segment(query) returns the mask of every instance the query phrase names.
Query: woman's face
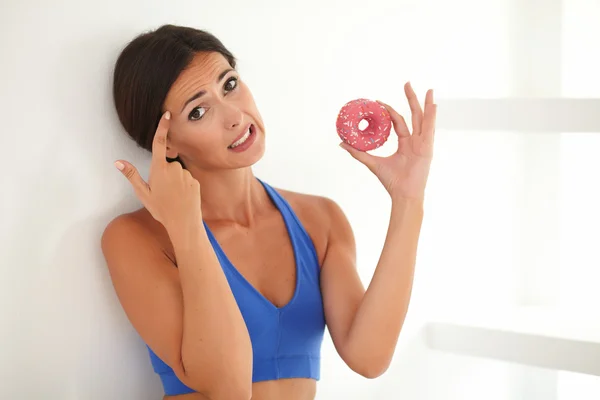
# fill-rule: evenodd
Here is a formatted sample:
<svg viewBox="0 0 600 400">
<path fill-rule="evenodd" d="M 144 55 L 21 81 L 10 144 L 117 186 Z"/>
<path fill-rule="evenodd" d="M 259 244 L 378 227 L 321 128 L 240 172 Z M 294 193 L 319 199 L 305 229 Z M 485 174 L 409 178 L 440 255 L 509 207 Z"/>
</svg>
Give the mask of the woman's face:
<svg viewBox="0 0 600 400">
<path fill-rule="evenodd" d="M 179 156 L 188 168 L 192 166 L 205 170 L 235 169 L 249 166 L 257 162 L 264 155 L 265 143 L 265 135 L 263 122 L 250 91 L 240 78 L 238 73 L 232 69 L 225 57 L 218 53 L 198 53 L 191 63 L 180 75 L 170 89 L 165 101 L 165 109 L 171 112 L 171 126 L 168 136 L 168 158 L 174 158 Z"/>
</svg>

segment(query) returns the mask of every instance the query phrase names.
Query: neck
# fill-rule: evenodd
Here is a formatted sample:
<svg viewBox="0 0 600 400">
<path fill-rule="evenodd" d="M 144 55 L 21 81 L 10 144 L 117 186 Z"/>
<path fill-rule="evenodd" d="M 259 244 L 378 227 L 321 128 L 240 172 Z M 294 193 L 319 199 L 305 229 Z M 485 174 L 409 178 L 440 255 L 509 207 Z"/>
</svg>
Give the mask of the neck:
<svg viewBox="0 0 600 400">
<path fill-rule="evenodd" d="M 261 184 L 255 177 L 250 167 L 241 169 L 214 171 L 190 171 L 200 184 L 202 216 L 205 221 L 230 224 L 231 223 L 245 227 L 251 227 L 259 215 L 271 203 Z"/>
</svg>

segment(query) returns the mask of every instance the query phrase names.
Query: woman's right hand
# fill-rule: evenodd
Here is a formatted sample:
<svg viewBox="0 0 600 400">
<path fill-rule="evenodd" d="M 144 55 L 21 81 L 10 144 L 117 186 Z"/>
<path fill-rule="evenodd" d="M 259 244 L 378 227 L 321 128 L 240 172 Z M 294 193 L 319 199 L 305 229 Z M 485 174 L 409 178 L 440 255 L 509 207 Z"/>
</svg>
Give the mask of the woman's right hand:
<svg viewBox="0 0 600 400">
<path fill-rule="evenodd" d="M 178 162 L 169 163 L 166 158 L 167 146 L 167 137 L 170 124 L 170 112 L 167 111 L 160 120 L 153 140 L 152 151 L 152 157 L 148 182 L 144 181 L 135 167 L 127 161 L 120 160 L 115 162 L 115 166 L 120 170 L 131 183 L 138 198 L 155 219 L 161 223 L 169 233 L 173 229 L 186 228 L 182 225 L 189 224 L 193 227 L 201 223 L 201 206 L 200 183 Z"/>
</svg>

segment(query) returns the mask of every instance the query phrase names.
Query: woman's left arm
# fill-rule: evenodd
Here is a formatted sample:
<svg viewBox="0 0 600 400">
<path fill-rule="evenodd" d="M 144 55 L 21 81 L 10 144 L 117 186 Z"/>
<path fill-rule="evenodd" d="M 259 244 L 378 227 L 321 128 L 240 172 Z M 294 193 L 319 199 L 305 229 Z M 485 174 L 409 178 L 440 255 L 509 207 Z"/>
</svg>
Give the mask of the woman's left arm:
<svg viewBox="0 0 600 400">
<path fill-rule="evenodd" d="M 392 202 L 390 220 L 384 246 L 372 279 L 365 292 L 356 269 L 356 254 L 355 243 L 351 227 L 340 208 L 330 200 L 327 205 L 330 225 L 329 238 L 321 273 L 321 281 L 326 321 L 336 349 L 342 358 L 351 369 L 367 378 L 374 378 L 385 372 L 390 364 L 407 311 L 411 295 L 417 248 L 423 217 L 424 193 L 433 151 L 436 110 L 431 89 L 427 92 L 424 113 L 411 86 L 407 83 L 405 90 L 411 108 L 413 131 L 411 135 L 403 118 L 390 107 L 385 105 L 391 115 L 398 138 L 398 152 L 386 158 L 377 157 L 341 144 L 354 158 L 368 167 L 379 179 L 390 195 Z"/>
</svg>

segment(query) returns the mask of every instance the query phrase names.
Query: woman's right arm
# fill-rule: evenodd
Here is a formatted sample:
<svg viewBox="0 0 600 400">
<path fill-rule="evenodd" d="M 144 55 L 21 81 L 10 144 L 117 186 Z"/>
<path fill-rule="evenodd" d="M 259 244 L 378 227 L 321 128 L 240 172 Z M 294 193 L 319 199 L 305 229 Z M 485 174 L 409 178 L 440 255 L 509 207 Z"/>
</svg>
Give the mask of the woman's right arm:
<svg viewBox="0 0 600 400">
<path fill-rule="evenodd" d="M 120 216 L 107 226 L 102 238 L 102 248 L 117 295 L 128 318 L 146 344 L 170 367 L 184 384 L 212 399 L 251 399 L 252 349 L 247 329 L 224 274 L 202 226 L 192 230 L 170 234 L 177 262 L 176 267 L 143 225 L 132 216 Z"/>
<path fill-rule="evenodd" d="M 115 163 L 131 183 L 138 197 L 153 217 L 165 227 L 174 249 L 175 263 L 168 258 L 159 242 L 144 225 L 131 215 L 119 216 L 108 225 L 102 237 L 102 247 L 117 295 L 131 323 L 148 346 L 171 368 L 183 383 L 212 400 L 243 400 L 251 398 L 252 376 L 252 347 L 245 323 L 202 223 L 200 184 L 178 163 L 167 163 L 166 156 L 170 114 L 167 112 L 160 121 L 153 142 L 149 181 L 145 182 L 134 166 L 125 161 Z"/>
</svg>

